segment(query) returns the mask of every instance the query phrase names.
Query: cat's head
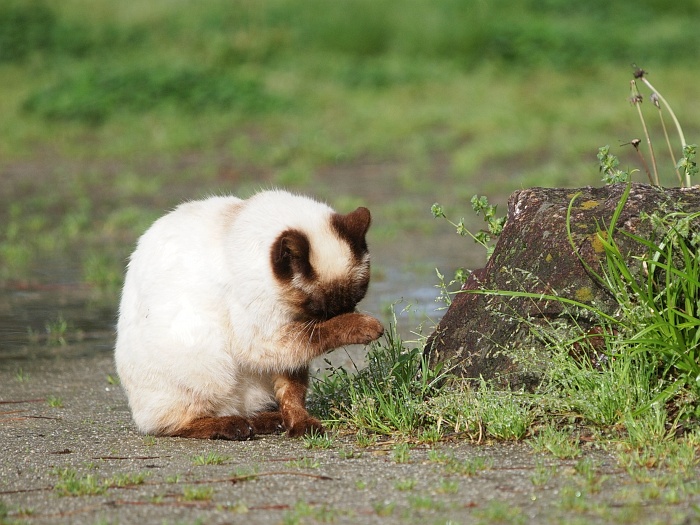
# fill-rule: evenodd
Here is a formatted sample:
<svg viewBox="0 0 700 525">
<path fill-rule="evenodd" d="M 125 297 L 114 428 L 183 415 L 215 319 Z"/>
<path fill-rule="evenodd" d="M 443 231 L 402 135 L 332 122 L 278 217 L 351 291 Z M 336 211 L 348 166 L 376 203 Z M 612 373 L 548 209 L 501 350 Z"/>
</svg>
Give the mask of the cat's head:
<svg viewBox="0 0 700 525">
<path fill-rule="evenodd" d="M 301 320 L 325 320 L 337 315 L 354 311 L 356 305 L 365 295 L 370 280 L 370 259 L 365 237 L 371 222 L 371 216 L 368 208 L 360 207 L 354 211 L 344 215 L 333 213 L 321 223 L 306 231 L 296 228 L 288 229 L 280 233 L 272 245 L 270 256 L 273 273 L 282 289 L 282 298 L 293 310 L 293 316 Z"/>
</svg>

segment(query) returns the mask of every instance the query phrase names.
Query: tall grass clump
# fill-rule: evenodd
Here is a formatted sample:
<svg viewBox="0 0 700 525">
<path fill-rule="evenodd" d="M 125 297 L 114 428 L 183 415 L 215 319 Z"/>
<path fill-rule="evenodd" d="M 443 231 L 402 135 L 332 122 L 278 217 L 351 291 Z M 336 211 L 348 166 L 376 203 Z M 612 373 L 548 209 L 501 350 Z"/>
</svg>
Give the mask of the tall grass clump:
<svg viewBox="0 0 700 525">
<path fill-rule="evenodd" d="M 655 240 L 649 240 L 629 233 L 625 234 L 647 249 L 645 254 L 635 258 L 642 270 L 635 276 L 614 238 L 600 239 L 606 251 L 607 268 L 599 277 L 619 300 L 620 314 L 616 329 L 623 334 L 619 342 L 625 353 L 649 359 L 658 367 L 661 390 L 655 399 L 668 402 L 684 387 L 688 388 L 696 398 L 700 395 L 700 249 L 700 213 L 676 213 L 664 215 L 653 215 L 646 218 L 657 227 L 660 236 Z"/>
<path fill-rule="evenodd" d="M 367 366 L 360 369 L 348 370 L 344 367 L 332 368 L 325 377 L 318 378 L 312 383 L 311 404 L 313 411 L 326 421 L 347 424 L 354 428 L 374 433 L 385 434 L 417 432 L 425 422 L 424 401 L 438 391 L 441 381 L 446 377 L 441 367 L 429 368 L 427 358 L 419 347 L 406 344 L 397 333 L 395 316 L 382 340 L 371 344 L 366 358 Z"/>
</svg>

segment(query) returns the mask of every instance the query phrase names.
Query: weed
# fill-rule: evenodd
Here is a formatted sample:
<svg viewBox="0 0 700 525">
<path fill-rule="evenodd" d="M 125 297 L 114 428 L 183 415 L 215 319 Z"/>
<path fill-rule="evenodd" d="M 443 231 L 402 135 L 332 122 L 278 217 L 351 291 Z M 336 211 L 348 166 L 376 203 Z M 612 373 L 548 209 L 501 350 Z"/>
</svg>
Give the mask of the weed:
<svg viewBox="0 0 700 525">
<path fill-rule="evenodd" d="M 377 441 L 377 436 L 369 433 L 361 429 L 355 435 L 355 439 L 358 446 L 365 448 L 375 445 Z"/>
<path fill-rule="evenodd" d="M 659 184 L 657 164 L 653 149 L 652 142 L 641 108 L 643 98 L 637 86 L 637 80 L 643 82 L 652 92 L 650 99 L 658 110 L 663 130 L 670 156 L 674 163 L 674 167 L 678 176 L 680 185 L 691 186 L 691 181 L 690 177 L 696 174 L 698 170 L 695 162 L 696 144 L 688 145 L 680 123 L 671 107 L 663 96 L 651 84 L 647 78 L 647 72 L 640 68 L 635 68 L 634 78 L 630 83 L 632 93 L 630 99 L 638 112 L 651 157 L 654 174 L 653 180 L 642 156 L 643 162 L 651 183 Z M 682 147 L 682 159 L 676 164 L 675 159 L 663 118 L 661 103 L 669 113 L 676 127 Z M 634 148 L 639 152 L 638 145 L 633 141 Z"/>
<path fill-rule="evenodd" d="M 671 450 L 666 459 L 666 464 L 670 471 L 675 473 L 679 473 L 683 475 L 691 474 L 700 462 L 700 458 L 698 455 L 697 447 L 692 444 L 685 441 L 673 441 L 670 445 Z"/>
<path fill-rule="evenodd" d="M 63 402 L 62 398 L 53 395 L 48 397 L 46 401 L 47 401 L 48 406 L 52 407 L 53 408 L 63 408 Z"/>
<path fill-rule="evenodd" d="M 459 483 L 456 481 L 447 479 L 443 479 L 440 483 L 437 489 L 438 493 L 449 494 L 454 494 L 458 492 L 459 488 Z"/>
<path fill-rule="evenodd" d="M 441 450 L 437 449 L 430 449 L 427 454 L 428 460 L 432 462 L 441 463 L 445 463 L 450 460 L 451 456 L 450 456 L 445 452 Z"/>
<path fill-rule="evenodd" d="M 149 447 L 154 445 L 157 443 L 157 439 L 153 436 L 149 435 L 145 436 L 144 435 L 143 441 L 144 445 Z"/>
<path fill-rule="evenodd" d="M 471 458 L 460 461 L 452 458 L 445 463 L 445 472 L 449 474 L 455 474 L 467 476 L 473 476 L 482 471 L 489 469 L 491 466 L 491 459 L 484 457 L 477 457 L 475 458 Z"/>
<path fill-rule="evenodd" d="M 438 432 L 448 431 L 467 434 L 471 439 L 478 440 L 483 434 L 483 424 L 479 408 L 478 395 L 487 395 L 483 389 L 481 394 L 474 392 L 468 383 L 460 381 L 453 381 L 445 384 L 438 393 L 426 400 L 423 406 L 426 422 L 430 425 L 428 429 L 433 428 Z"/>
<path fill-rule="evenodd" d="M 302 457 L 302 458 L 295 460 L 290 461 L 286 463 L 286 466 L 291 468 L 310 469 L 315 469 L 320 467 L 320 462 L 314 458 L 308 457 Z"/>
<path fill-rule="evenodd" d="M 683 146 L 683 155 L 676 167 L 680 171 L 682 176 L 685 177 L 686 186 L 690 186 L 690 178 L 698 173 L 698 168 L 696 160 L 697 150 L 697 145 L 693 144 Z"/>
<path fill-rule="evenodd" d="M 614 239 L 612 225 L 605 236 L 599 236 L 607 257 L 605 274 L 596 276 L 619 301 L 621 313 L 615 323 L 615 329 L 625 335 L 620 337 L 618 355 L 632 355 L 653 363 L 662 363 L 658 370 L 661 380 L 668 385 L 656 395 L 655 401 L 667 402 L 685 385 L 696 393 L 700 393 L 700 362 L 697 342 L 700 338 L 700 322 L 697 316 L 697 300 L 700 296 L 700 260 L 695 254 L 698 241 L 690 225 L 699 218 L 700 214 L 674 213 L 661 217 L 649 217 L 650 221 L 665 232 L 660 240 L 655 242 L 630 234 L 626 235 L 647 249 L 647 253 L 639 258 L 645 273 L 637 277 Z M 625 194 L 617 210 L 625 204 L 628 193 Z"/>
<path fill-rule="evenodd" d="M 15 374 L 15 378 L 18 382 L 23 383 L 28 382 L 30 378 L 30 373 L 26 372 L 20 367 Z"/>
<path fill-rule="evenodd" d="M 328 449 L 332 447 L 334 439 L 327 433 L 321 433 L 314 431 L 310 433 L 305 435 L 303 438 L 304 447 L 308 449 Z"/>
<path fill-rule="evenodd" d="M 671 436 L 667 428 L 667 412 L 664 407 L 658 404 L 653 404 L 649 410 L 640 414 L 635 417 L 630 413 L 626 414 L 624 420 L 624 424 L 627 431 L 628 442 L 631 447 L 640 448 L 651 445 L 655 445 L 669 440 Z"/>
<path fill-rule="evenodd" d="M 410 459 L 410 447 L 408 443 L 399 443 L 394 446 L 392 453 L 393 460 L 397 463 L 408 463 Z"/>
<path fill-rule="evenodd" d="M 68 323 L 60 314 L 54 321 L 47 321 L 45 325 L 47 337 L 47 344 L 64 346 L 67 344 L 65 337 L 68 330 Z"/>
<path fill-rule="evenodd" d="M 150 475 L 150 473 L 138 473 L 136 474 L 117 474 L 103 481 L 103 486 L 111 488 L 116 487 L 120 488 L 142 485 Z"/>
<path fill-rule="evenodd" d="M 111 374 L 107 374 L 106 378 L 107 382 L 111 385 L 118 386 L 120 383 L 118 376 L 115 376 Z"/>
<path fill-rule="evenodd" d="M 414 489 L 417 483 L 415 479 L 406 478 L 398 481 L 394 483 L 394 489 L 401 491 L 409 491 Z"/>
<path fill-rule="evenodd" d="M 488 434 L 501 440 L 522 439 L 528 431 L 532 418 L 528 399 L 520 396 L 513 392 L 500 392 L 489 389 L 483 380 L 482 387 L 478 394 L 478 412 Z"/>
<path fill-rule="evenodd" d="M 183 488 L 182 501 L 209 501 L 213 498 L 214 492 L 214 487 L 192 486 L 187 486 Z"/>
<path fill-rule="evenodd" d="M 431 208 L 431 212 L 434 218 L 440 218 L 444 219 L 455 228 L 457 233 L 461 236 L 470 236 L 474 242 L 482 246 L 486 251 L 486 258 L 489 259 L 495 248 L 495 242 L 492 241 L 499 237 L 505 225 L 506 220 L 506 216 L 496 217 L 497 206 L 489 203 L 487 197 L 483 196 L 474 195 L 471 200 L 472 209 L 478 215 L 483 214 L 483 219 L 486 224 L 486 228 L 473 233 L 465 226 L 465 219 L 463 218 L 456 223 L 450 220 L 446 215 L 442 206 L 437 203 L 433 204 Z M 463 269 L 460 269 L 451 284 L 455 282 L 463 283 L 466 276 Z M 442 277 L 438 271 L 438 275 L 442 283 Z"/>
<path fill-rule="evenodd" d="M 461 460 L 457 459 L 451 454 L 447 454 L 443 452 L 430 450 L 428 456 L 429 461 L 438 463 L 443 465 L 446 473 L 470 476 L 475 476 L 478 472 L 491 468 L 491 461 L 489 458 L 480 456 Z"/>
<path fill-rule="evenodd" d="M 432 370 L 428 365 L 428 359 L 418 347 L 406 349 L 396 330 L 395 317 L 381 343 L 372 343 L 367 356 L 368 366 L 352 374 L 344 368 L 331 368 L 330 374 L 312 383 L 311 405 L 325 418 L 342 417 L 343 421 L 362 431 L 385 434 L 414 432 L 423 425 L 423 401 L 437 390 L 437 386 L 444 377 L 440 367 Z"/>
<path fill-rule="evenodd" d="M 418 441 L 422 443 L 426 443 L 430 444 L 439 442 L 443 438 L 443 433 L 441 429 L 436 425 L 434 426 L 429 426 L 420 430 L 417 437 Z"/>
<path fill-rule="evenodd" d="M 32 517 L 36 513 L 35 509 L 31 507 L 18 507 L 16 510 L 16 515 L 22 517 L 27 517 L 25 518 Z M 0 524 L 4 524 L 3 520 L 3 514 L 2 509 L 0 504 Z"/>
<path fill-rule="evenodd" d="M 526 523 L 527 518 L 518 507 L 514 507 L 506 503 L 499 500 L 491 500 L 483 508 L 476 510 L 474 514 L 478 519 L 478 523 L 482 524 L 501 523 L 519 524 Z"/>
<path fill-rule="evenodd" d="M 235 469 L 232 474 L 233 477 L 242 478 L 254 479 L 259 472 L 259 465 L 246 465 L 244 466 L 240 466 Z"/>
<path fill-rule="evenodd" d="M 198 466 L 211 465 L 220 465 L 224 463 L 230 459 L 230 457 L 219 454 L 215 452 L 210 452 L 205 454 L 201 454 L 193 456 L 192 460 L 193 464 Z"/>
<path fill-rule="evenodd" d="M 586 488 L 589 492 L 594 494 L 600 492 L 602 488 L 602 484 L 608 479 L 608 476 L 599 473 L 595 462 L 589 458 L 585 458 L 580 460 L 579 460 L 575 466 L 575 470 L 578 475 L 582 477 Z"/>
<path fill-rule="evenodd" d="M 607 146 L 600 147 L 597 156 L 599 163 L 599 169 L 603 176 L 602 181 L 608 184 L 611 184 L 630 181 L 633 172 L 618 170 L 619 160 L 615 155 L 610 154 L 610 145 L 605 145 Z"/>
<path fill-rule="evenodd" d="M 283 516 L 282 523 L 285 525 L 293 525 L 305 523 L 310 520 L 313 522 L 328 523 L 333 523 L 339 517 L 348 513 L 325 505 L 318 506 L 309 504 L 301 500 L 295 504 L 294 509 L 288 512 Z"/>
<path fill-rule="evenodd" d="M 107 489 L 94 475 L 90 474 L 80 476 L 76 470 L 66 468 L 60 469 L 56 468 L 53 472 L 59 479 L 54 485 L 54 490 L 61 496 L 86 496 L 103 494 Z"/>
<path fill-rule="evenodd" d="M 591 503 L 588 499 L 585 492 L 578 488 L 570 485 L 565 485 L 560 491 L 560 501 L 559 503 L 562 508 L 566 510 L 572 510 L 578 512 L 584 512 L 590 509 Z"/>
<path fill-rule="evenodd" d="M 396 507 L 396 503 L 389 501 L 381 501 L 373 504 L 373 509 L 377 516 L 383 517 L 387 517 L 393 514 Z"/>
<path fill-rule="evenodd" d="M 557 472 L 557 465 L 548 465 L 541 461 L 537 461 L 534 471 L 530 478 L 532 484 L 536 487 L 542 487 L 546 485 L 552 478 Z"/>
<path fill-rule="evenodd" d="M 538 452 L 547 451 L 559 459 L 576 458 L 581 452 L 577 441 L 572 440 L 572 437 L 565 431 L 559 430 L 552 425 L 547 425 L 538 431 L 538 432 L 529 442 L 533 449 Z"/>
<path fill-rule="evenodd" d="M 408 503 L 411 508 L 415 510 L 438 511 L 444 509 L 444 503 L 429 496 L 413 495 L 408 496 Z"/>
<path fill-rule="evenodd" d="M 357 459 L 363 456 L 361 451 L 357 451 L 351 448 L 344 448 L 339 451 L 339 456 L 343 459 Z"/>
</svg>

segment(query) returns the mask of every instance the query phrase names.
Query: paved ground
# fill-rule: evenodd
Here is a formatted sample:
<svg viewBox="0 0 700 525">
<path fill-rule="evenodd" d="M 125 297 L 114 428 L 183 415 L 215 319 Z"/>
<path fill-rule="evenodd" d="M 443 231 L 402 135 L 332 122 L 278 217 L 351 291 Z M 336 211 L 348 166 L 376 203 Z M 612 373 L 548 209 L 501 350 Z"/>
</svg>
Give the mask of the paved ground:
<svg viewBox="0 0 700 525">
<path fill-rule="evenodd" d="M 352 435 L 338 436 L 330 449 L 306 449 L 303 441 L 274 435 L 247 442 L 223 442 L 147 437 L 138 434 L 131 422 L 124 394 L 109 379 L 116 375 L 108 345 L 85 342 L 62 347 L 42 347 L 38 353 L 29 349 L 0 357 L 0 523 L 250 523 L 423 523 L 698 523 L 700 499 L 697 481 L 686 480 L 684 487 L 695 488 L 674 499 L 663 485 L 654 493 L 650 484 L 633 482 L 611 453 L 590 449 L 583 455 L 596 465 L 592 477 L 576 473 L 579 459 L 563 461 L 533 453 L 527 443 L 473 445 L 458 440 L 410 449 L 406 463 L 395 460 L 395 443 L 386 441 L 361 449 Z M 222 464 L 197 465 L 195 458 L 218 454 Z"/>
</svg>

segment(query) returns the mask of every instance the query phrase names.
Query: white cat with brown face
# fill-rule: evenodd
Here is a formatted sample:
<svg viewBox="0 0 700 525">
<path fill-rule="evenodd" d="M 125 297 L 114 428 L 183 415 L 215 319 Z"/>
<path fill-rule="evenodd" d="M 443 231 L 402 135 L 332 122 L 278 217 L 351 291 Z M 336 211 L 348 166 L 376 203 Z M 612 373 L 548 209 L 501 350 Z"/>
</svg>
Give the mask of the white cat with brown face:
<svg viewBox="0 0 700 525">
<path fill-rule="evenodd" d="M 323 203 L 282 191 L 263 191 L 244 201 L 235 197 L 216 197 L 184 204 L 155 222 L 140 239 L 128 265 L 120 307 L 115 357 L 118 372 L 138 428 L 145 433 L 199 438 L 248 439 L 255 433 L 268 433 L 283 429 L 295 437 L 322 426 L 305 409 L 309 363 L 316 357 L 335 348 L 350 344 L 366 344 L 380 337 L 384 330 L 377 319 L 354 311 L 357 304 L 365 295 L 369 281 L 370 263 L 365 236 L 371 221 L 369 209 L 361 208 L 342 216 Z"/>
</svg>

